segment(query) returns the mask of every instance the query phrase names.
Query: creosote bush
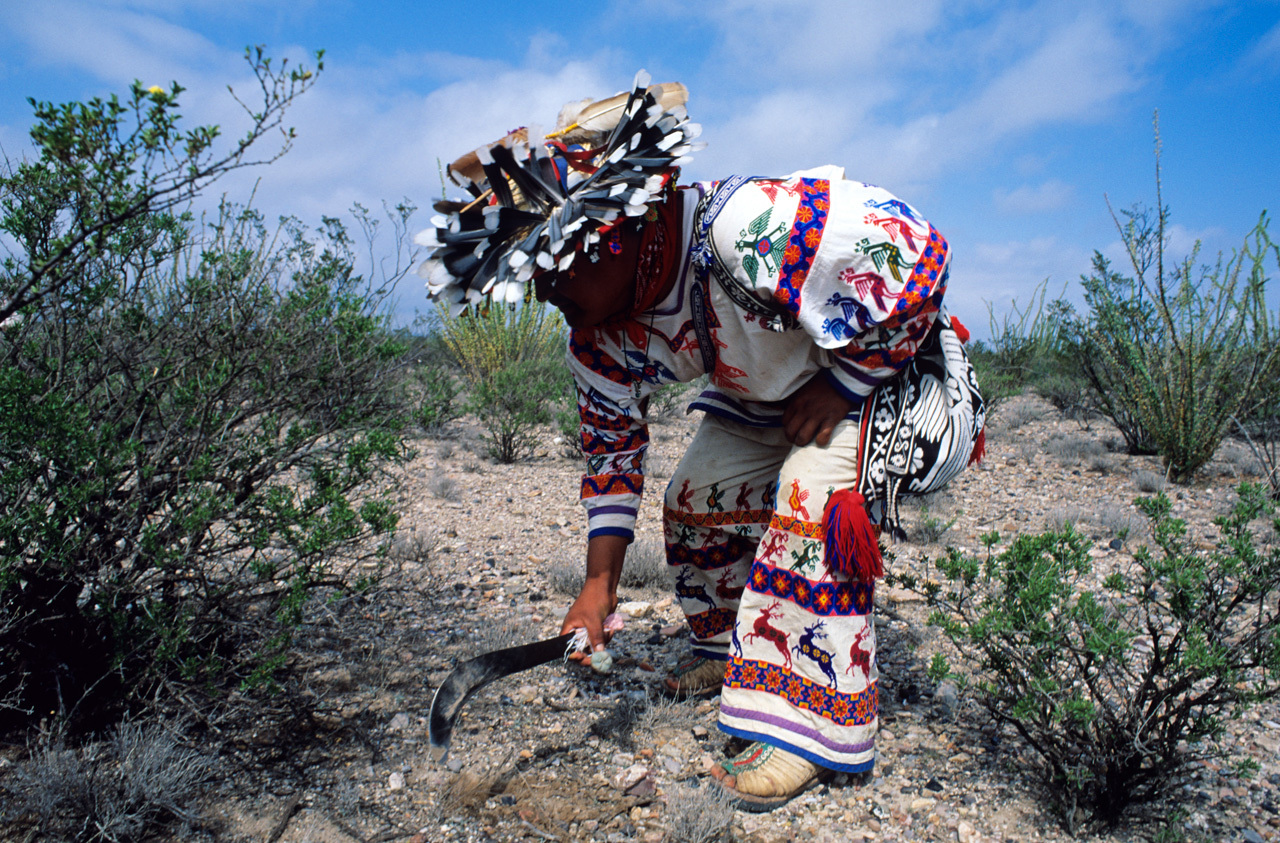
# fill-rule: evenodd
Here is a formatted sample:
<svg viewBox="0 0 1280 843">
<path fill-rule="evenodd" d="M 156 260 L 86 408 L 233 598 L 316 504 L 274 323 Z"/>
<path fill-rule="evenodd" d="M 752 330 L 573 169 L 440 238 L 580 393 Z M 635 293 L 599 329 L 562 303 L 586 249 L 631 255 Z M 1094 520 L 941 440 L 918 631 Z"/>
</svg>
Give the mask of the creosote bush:
<svg viewBox="0 0 1280 843">
<path fill-rule="evenodd" d="M 390 503 L 373 486 L 380 464 L 403 455 L 393 373 L 403 349 L 389 331 L 382 303 L 394 277 L 379 287 L 355 273 L 353 242 L 339 220 L 327 218 L 317 231 L 290 219 L 273 229 L 255 212 L 225 203 L 210 221 L 196 222 L 179 207 L 220 175 L 245 164 L 248 147 L 279 126 L 284 109 L 314 81 L 313 71 L 275 66 L 259 52 L 248 54 L 265 102 L 248 107 L 253 127 L 224 158 L 214 154 L 216 128 L 177 131 L 179 85 L 166 92 L 134 85 L 129 98 L 57 106 L 36 103 L 35 159 L 6 166 L 0 181 L 0 230 L 13 246 L 0 264 L 0 689 L 21 717 L 63 716 L 72 728 L 98 728 L 131 701 L 155 699 L 167 683 L 180 682 L 214 695 L 239 688 L 269 687 L 288 662 L 292 635 L 305 618 L 312 594 L 364 588 L 397 520 Z M 391 220 L 401 236 L 412 207 L 400 206 Z M 367 234 L 377 227 L 356 210 Z"/>
<path fill-rule="evenodd" d="M 1275 512 L 1262 486 L 1242 484 L 1232 512 L 1215 520 L 1221 536 L 1213 552 L 1196 551 L 1183 521 L 1170 517 L 1171 505 L 1165 495 L 1137 500 L 1151 524 L 1152 545 L 1137 548 L 1130 567 L 1110 574 L 1100 589 L 1094 586 L 1088 540 L 1069 525 L 1059 531 L 1018 536 L 1005 551 L 996 555 L 997 534 L 985 534 L 986 558 L 972 558 L 952 549 L 937 565 L 938 580 L 899 577 L 903 584 L 927 595 L 935 609 L 931 618 L 967 658 L 953 676 L 972 683 L 978 699 L 998 721 L 1011 725 L 1043 759 L 1046 778 L 1066 828 L 1074 833 L 1090 822 L 1116 824 L 1128 809 L 1170 796 L 1200 761 L 1225 755 L 1214 741 L 1222 732 L 1224 720 L 1280 693 L 1280 609 L 1274 599 L 1280 584 L 1280 549 L 1259 550 L 1251 522 Z M 936 680 L 952 669 L 939 657 L 930 668 Z"/>
</svg>

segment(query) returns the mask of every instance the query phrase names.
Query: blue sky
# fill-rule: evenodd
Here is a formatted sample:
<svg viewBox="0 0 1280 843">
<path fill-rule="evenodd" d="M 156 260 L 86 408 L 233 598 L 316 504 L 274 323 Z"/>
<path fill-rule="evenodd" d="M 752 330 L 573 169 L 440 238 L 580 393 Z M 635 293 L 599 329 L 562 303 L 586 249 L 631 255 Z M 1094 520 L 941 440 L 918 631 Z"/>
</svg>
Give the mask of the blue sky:
<svg viewBox="0 0 1280 843">
<path fill-rule="evenodd" d="M 637 68 L 690 87 L 690 114 L 704 126 L 705 148 L 685 170 L 691 180 L 739 174 L 776 175 L 823 163 L 842 164 L 850 177 L 883 185 L 923 211 L 954 246 L 949 308 L 984 336 L 988 301 L 999 315 L 1048 278 L 1050 291 L 1078 299 L 1077 277 L 1088 270 L 1093 249 L 1122 258 L 1105 197 L 1118 209 L 1154 200 L 1152 114 L 1160 110 L 1165 200 L 1173 212 L 1172 249 L 1183 254 L 1200 239 L 1208 255 L 1237 246 L 1263 210 L 1280 207 L 1280 0 L 1232 3 L 1207 0 L 917 0 L 913 3 L 728 0 L 537 4 L 510 2 L 397 2 L 221 0 L 0 0 L 0 146 L 11 159 L 24 155 L 30 118 L 27 96 L 59 102 L 124 91 L 134 78 L 149 84 L 183 83 L 186 120 L 221 124 L 231 138 L 243 123 L 225 87 L 249 88 L 241 55 L 251 43 L 296 61 L 324 47 L 327 71 L 289 116 L 299 135 L 292 153 L 270 167 L 218 183 L 234 199 L 245 200 L 259 178 L 254 203 L 269 215 L 289 213 L 314 223 L 359 201 L 370 207 L 407 198 L 424 207 L 441 192 L 437 163 L 523 124 L 550 126 L 563 102 L 627 89 Z M 412 276 L 397 291 L 402 322 L 428 304 Z"/>
</svg>

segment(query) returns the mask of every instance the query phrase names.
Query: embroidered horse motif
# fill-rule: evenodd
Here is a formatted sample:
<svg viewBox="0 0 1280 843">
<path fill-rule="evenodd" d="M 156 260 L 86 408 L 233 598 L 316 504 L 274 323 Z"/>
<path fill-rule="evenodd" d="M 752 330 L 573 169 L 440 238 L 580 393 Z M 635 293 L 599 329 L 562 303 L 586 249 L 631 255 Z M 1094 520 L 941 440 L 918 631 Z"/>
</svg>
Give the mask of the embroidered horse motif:
<svg viewBox="0 0 1280 843">
<path fill-rule="evenodd" d="M 753 622 L 753 630 L 742 637 L 742 642 L 749 643 L 754 638 L 763 638 L 773 643 L 782 655 L 785 661 L 785 667 L 790 670 L 792 666 L 791 652 L 788 648 L 789 635 L 781 630 L 769 624 L 769 620 L 781 618 L 780 601 L 775 600 L 768 606 L 762 609 L 759 617 Z"/>
<path fill-rule="evenodd" d="M 827 634 L 823 632 L 824 622 L 819 620 L 816 624 L 806 627 L 797 645 L 792 648 L 794 652 L 816 663 L 828 680 L 833 690 L 837 684 L 837 678 L 832 663 L 833 655 L 817 646 L 816 641 L 827 639 Z"/>
<path fill-rule="evenodd" d="M 735 503 L 735 508 L 740 511 L 750 510 L 750 503 L 749 496 L 753 490 L 749 486 L 747 482 L 743 482 L 739 490 Z"/>
<path fill-rule="evenodd" d="M 775 557 L 780 555 L 785 548 L 786 536 L 783 532 L 776 530 L 770 530 L 768 534 L 768 539 L 758 552 L 758 558 L 761 563 L 769 564 L 773 564 L 771 560 Z"/>
<path fill-rule="evenodd" d="M 790 554 L 793 562 L 788 568 L 793 572 L 797 572 L 817 563 L 820 558 L 815 554 L 821 546 L 819 542 L 802 541 L 801 550 L 797 551 L 793 550 Z"/>
</svg>

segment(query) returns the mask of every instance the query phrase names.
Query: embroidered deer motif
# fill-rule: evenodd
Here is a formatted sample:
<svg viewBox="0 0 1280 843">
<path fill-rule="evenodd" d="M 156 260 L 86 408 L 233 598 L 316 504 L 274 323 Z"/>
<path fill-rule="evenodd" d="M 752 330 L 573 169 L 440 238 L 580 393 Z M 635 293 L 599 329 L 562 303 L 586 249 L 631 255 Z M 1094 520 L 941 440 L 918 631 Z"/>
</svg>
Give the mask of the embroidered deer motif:
<svg viewBox="0 0 1280 843">
<path fill-rule="evenodd" d="M 717 596 L 723 600 L 728 601 L 736 601 L 740 599 L 744 589 L 743 585 L 734 587 L 729 585 L 730 579 L 731 581 L 734 569 L 730 568 L 725 570 L 717 581 L 717 585 L 715 591 Z"/>
<path fill-rule="evenodd" d="M 718 605 L 707 595 L 704 588 L 700 585 L 691 584 L 689 580 L 692 570 L 689 566 L 683 566 L 678 576 L 676 586 L 677 596 L 684 601 L 701 602 L 707 604 L 709 610 L 714 610 Z"/>
<path fill-rule="evenodd" d="M 752 632 L 748 633 L 742 637 L 742 641 L 748 643 L 754 638 L 763 638 L 773 643 L 782 655 L 785 661 L 785 667 L 789 670 L 792 666 L 791 652 L 788 648 L 789 635 L 781 630 L 769 624 L 770 619 L 776 619 L 781 618 L 780 601 L 775 600 L 768 606 L 762 609 L 759 617 L 754 621 Z"/>
<path fill-rule="evenodd" d="M 874 648 L 874 628 L 868 623 L 856 636 L 850 651 L 850 657 L 851 663 L 846 672 L 852 674 L 855 668 L 860 669 L 865 679 L 869 682 L 869 676 L 871 660 L 871 653 Z M 862 645 L 871 635 L 871 646 L 866 648 Z"/>
<path fill-rule="evenodd" d="M 792 648 L 794 652 L 815 662 L 829 681 L 830 687 L 834 689 L 837 684 L 837 679 L 832 663 L 832 654 L 818 647 L 815 642 L 827 638 L 826 633 L 822 631 L 824 626 L 824 621 L 818 621 L 815 625 L 806 627 L 804 633 L 800 638 L 799 643 Z"/>
<path fill-rule="evenodd" d="M 746 510 L 750 509 L 750 502 L 749 495 L 753 490 L 749 487 L 747 482 L 743 482 L 739 490 L 735 503 L 735 508 L 740 511 Z"/>
<path fill-rule="evenodd" d="M 792 511 L 792 517 L 801 518 L 806 521 L 810 520 L 810 516 L 807 509 L 804 505 L 804 501 L 810 496 L 810 490 L 801 488 L 798 480 L 792 479 L 792 488 L 788 500 L 788 504 Z"/>
</svg>

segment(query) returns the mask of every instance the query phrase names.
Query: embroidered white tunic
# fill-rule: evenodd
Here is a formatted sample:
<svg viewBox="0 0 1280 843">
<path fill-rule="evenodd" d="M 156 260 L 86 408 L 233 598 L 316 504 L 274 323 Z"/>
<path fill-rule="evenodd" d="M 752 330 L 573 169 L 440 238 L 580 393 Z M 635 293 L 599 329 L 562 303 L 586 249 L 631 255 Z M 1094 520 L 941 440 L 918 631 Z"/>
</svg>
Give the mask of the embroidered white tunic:
<svg viewBox="0 0 1280 843">
<path fill-rule="evenodd" d="M 863 398 L 907 364 L 939 315 L 949 264 L 948 244 L 916 210 L 881 188 L 843 179 L 843 168 L 824 167 L 777 179 L 735 179 L 683 189 L 683 260 L 673 290 L 651 310 L 619 324 L 572 331 L 569 342 L 570 364 L 578 386 L 582 444 L 588 463 L 581 487 L 591 535 L 613 534 L 631 537 L 643 485 L 643 459 L 649 439 L 642 410 L 646 397 L 660 386 L 709 376 L 710 385 L 691 406 L 746 425 L 771 428 L 780 425 L 782 402 L 820 371 L 849 399 Z"/>
</svg>

